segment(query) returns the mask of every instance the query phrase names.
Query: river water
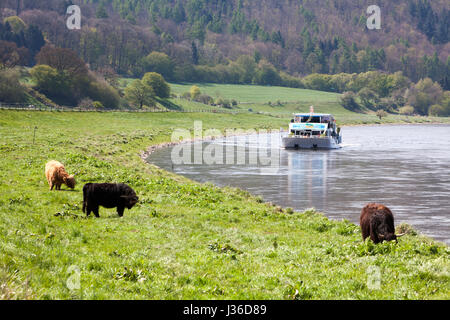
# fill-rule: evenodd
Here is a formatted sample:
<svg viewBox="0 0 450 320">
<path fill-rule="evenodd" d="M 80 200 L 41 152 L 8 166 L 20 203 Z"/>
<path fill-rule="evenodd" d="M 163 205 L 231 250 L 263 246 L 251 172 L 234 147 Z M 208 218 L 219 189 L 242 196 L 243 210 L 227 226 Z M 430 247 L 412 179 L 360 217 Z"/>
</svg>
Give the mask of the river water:
<svg viewBox="0 0 450 320">
<path fill-rule="evenodd" d="M 299 211 L 314 207 L 332 219 L 346 219 L 358 225 L 361 208 L 370 201 L 385 204 L 393 211 L 396 225 L 404 222 L 410 224 L 422 233 L 450 245 L 450 125 L 389 125 L 383 126 L 343 127 L 343 148 L 336 150 L 299 151 L 280 149 L 280 133 L 262 134 L 223 138 L 212 141 L 198 142 L 159 149 L 149 155 L 148 162 L 200 182 L 211 182 L 216 185 L 238 187 L 284 207 L 291 207 Z"/>
</svg>

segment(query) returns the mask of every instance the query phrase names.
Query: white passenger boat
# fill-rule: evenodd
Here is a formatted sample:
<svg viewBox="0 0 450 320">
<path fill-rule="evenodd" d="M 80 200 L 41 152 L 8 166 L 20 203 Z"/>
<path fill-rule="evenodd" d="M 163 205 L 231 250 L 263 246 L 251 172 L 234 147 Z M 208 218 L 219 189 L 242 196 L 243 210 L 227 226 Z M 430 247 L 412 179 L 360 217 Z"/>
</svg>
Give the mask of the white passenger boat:
<svg viewBox="0 0 450 320">
<path fill-rule="evenodd" d="M 289 125 L 289 131 L 287 136 L 282 137 L 282 147 L 288 149 L 336 149 L 341 148 L 342 138 L 340 132 L 340 128 L 336 125 L 336 121 L 331 114 L 323 114 L 313 113 L 313 108 L 311 108 L 312 113 L 299 114 L 295 114 Z"/>
</svg>

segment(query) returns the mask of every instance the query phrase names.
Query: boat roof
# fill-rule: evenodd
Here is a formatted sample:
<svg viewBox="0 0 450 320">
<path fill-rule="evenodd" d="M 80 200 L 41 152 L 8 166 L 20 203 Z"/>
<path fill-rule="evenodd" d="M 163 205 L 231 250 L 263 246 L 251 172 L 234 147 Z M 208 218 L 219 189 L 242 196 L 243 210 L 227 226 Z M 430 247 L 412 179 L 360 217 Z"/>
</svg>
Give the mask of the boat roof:
<svg viewBox="0 0 450 320">
<path fill-rule="evenodd" d="M 334 115 L 330 114 L 314 113 L 313 112 L 312 116 L 331 116 L 331 117 Z M 296 116 L 311 116 L 311 113 L 299 113 L 297 114 L 293 114 Z"/>
</svg>

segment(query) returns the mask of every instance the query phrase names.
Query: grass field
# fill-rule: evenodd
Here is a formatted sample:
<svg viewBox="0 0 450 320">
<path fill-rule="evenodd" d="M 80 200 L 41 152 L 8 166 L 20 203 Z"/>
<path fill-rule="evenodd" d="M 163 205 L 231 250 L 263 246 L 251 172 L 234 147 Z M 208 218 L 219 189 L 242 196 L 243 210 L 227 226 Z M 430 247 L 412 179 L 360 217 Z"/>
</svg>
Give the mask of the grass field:
<svg viewBox="0 0 450 320">
<path fill-rule="evenodd" d="M 321 103 L 337 103 L 340 96 L 340 94 L 304 89 L 300 89 L 284 87 L 270 86 L 248 85 L 218 84 L 196 84 L 200 89 L 202 93 L 209 95 L 215 98 L 220 97 L 227 99 L 234 99 L 241 103 L 266 103 L 270 102 L 275 103 L 276 101 L 285 102 L 289 102 L 312 103 L 316 102 Z M 193 84 L 177 84 L 171 83 L 170 85 L 173 92 L 179 95 L 185 92 L 189 92 L 189 90 Z"/>
<path fill-rule="evenodd" d="M 193 120 L 202 120 L 204 128 L 278 128 L 285 123 L 285 119 L 260 114 L 220 115 L 209 113 L 95 113 L 0 111 L 0 299 L 449 299 L 450 249 L 445 245 L 413 233 L 400 239 L 398 244 L 362 242 L 359 228 L 346 221 L 332 221 L 312 210 L 297 212 L 273 206 L 241 190 L 196 183 L 144 163 L 138 155 L 149 146 L 169 141 L 172 130 L 176 128 L 192 128 Z M 100 209 L 101 218 L 85 218 L 81 210 L 83 184 L 89 182 L 126 182 L 135 189 L 141 202 L 120 219 L 113 209 Z M 78 184 L 74 190 L 49 191 L 44 175 L 44 164 L 51 159 L 56 159 L 64 163 L 69 173 L 76 173 Z M 80 287 L 70 287 L 69 283 L 76 283 L 79 275 Z M 33 132 L 37 126 L 34 145 Z"/>
<path fill-rule="evenodd" d="M 450 122 L 450 118 L 407 116 L 389 114 L 386 118 L 379 119 L 374 112 L 361 113 L 357 113 L 347 110 L 340 105 L 339 101 L 341 94 L 304 89 L 280 87 L 249 85 L 215 84 L 196 84 L 200 89 L 202 93 L 205 93 L 215 98 L 220 97 L 227 99 L 235 99 L 239 105 L 231 110 L 241 112 L 262 113 L 286 119 L 286 123 L 291 119 L 293 113 L 305 112 L 309 113 L 311 104 L 314 106 L 314 111 L 318 113 L 332 113 L 336 118 L 339 124 L 366 124 L 411 123 Z M 185 110 L 220 110 L 221 108 L 208 106 L 178 98 L 170 100 L 176 105 Z M 172 92 L 178 95 L 188 91 L 193 84 L 174 84 L 170 84 Z"/>
</svg>

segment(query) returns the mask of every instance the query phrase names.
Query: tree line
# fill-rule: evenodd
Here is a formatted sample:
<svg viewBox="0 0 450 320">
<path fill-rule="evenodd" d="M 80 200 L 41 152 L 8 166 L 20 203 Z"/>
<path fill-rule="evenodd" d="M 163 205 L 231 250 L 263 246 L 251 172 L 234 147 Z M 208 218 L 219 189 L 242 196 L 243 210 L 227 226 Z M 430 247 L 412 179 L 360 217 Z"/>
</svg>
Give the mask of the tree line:
<svg viewBox="0 0 450 320">
<path fill-rule="evenodd" d="M 59 47 L 71 48 L 94 70 L 110 67 L 118 74 L 131 77 L 141 77 L 147 72 L 152 71 L 146 64 L 146 57 L 153 51 L 162 52 L 168 55 L 174 64 L 174 70 L 168 79 L 172 81 L 198 81 L 202 78 L 215 78 L 216 70 L 232 69 L 231 63 L 243 55 L 255 56 L 256 63 L 263 59 L 280 72 L 299 77 L 312 73 L 336 74 L 341 73 L 357 73 L 378 70 L 393 73 L 400 71 L 414 82 L 427 77 L 438 82 L 446 90 L 450 89 L 448 52 L 441 44 L 448 43 L 449 17 L 448 5 L 440 0 L 432 3 L 427 0 L 403 0 L 396 3 L 386 3 L 383 7 L 383 20 L 388 27 L 379 32 L 368 31 L 365 26 L 365 1 L 316 1 L 280 2 L 265 0 L 256 3 L 237 0 L 111 0 L 65 1 L 66 5 L 73 2 L 82 6 L 83 18 L 83 28 L 78 32 L 70 32 L 64 25 L 64 5 L 56 4 L 54 0 L 21 1 L 20 18 L 31 26 L 38 26 L 48 41 Z M 9 14 L 17 13 L 17 1 L 5 0 Z M 234 77 L 232 73 L 218 78 L 228 81 Z"/>
</svg>

